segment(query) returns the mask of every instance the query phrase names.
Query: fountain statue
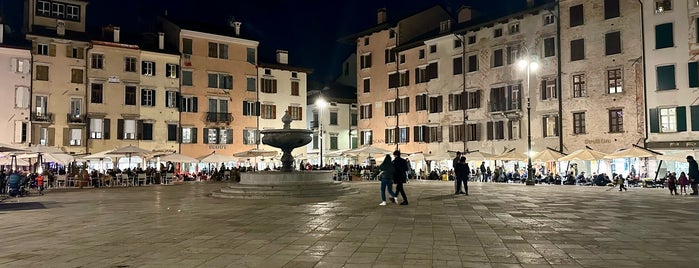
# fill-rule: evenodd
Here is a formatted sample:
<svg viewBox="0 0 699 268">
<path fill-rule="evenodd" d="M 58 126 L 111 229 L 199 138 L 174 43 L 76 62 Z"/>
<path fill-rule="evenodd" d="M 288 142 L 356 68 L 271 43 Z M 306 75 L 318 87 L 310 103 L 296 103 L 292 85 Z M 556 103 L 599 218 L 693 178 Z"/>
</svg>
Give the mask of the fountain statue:
<svg viewBox="0 0 699 268">
<path fill-rule="evenodd" d="M 281 158 L 282 165 L 281 172 L 292 172 L 294 169 L 294 159 L 291 152 L 294 148 L 300 147 L 306 145 L 312 141 L 311 135 L 314 131 L 306 129 L 291 129 L 290 124 L 292 120 L 287 110 L 282 118 L 283 128 L 281 129 L 274 129 L 262 130 L 260 134 L 263 134 L 262 143 L 282 150 L 283 154 Z"/>
<path fill-rule="evenodd" d="M 262 143 L 282 150 L 283 154 L 281 159 L 282 163 L 281 171 L 242 172 L 240 176 L 240 182 L 231 184 L 217 192 L 212 193 L 214 197 L 255 199 L 279 197 L 336 197 L 348 193 L 357 193 L 357 191 L 339 181 L 333 181 L 333 170 L 305 171 L 294 171 L 294 160 L 291 151 L 296 148 L 306 145 L 312 141 L 312 130 L 304 129 L 293 129 L 289 126 L 292 120 L 288 112 L 282 117 L 283 129 L 262 130 Z"/>
</svg>

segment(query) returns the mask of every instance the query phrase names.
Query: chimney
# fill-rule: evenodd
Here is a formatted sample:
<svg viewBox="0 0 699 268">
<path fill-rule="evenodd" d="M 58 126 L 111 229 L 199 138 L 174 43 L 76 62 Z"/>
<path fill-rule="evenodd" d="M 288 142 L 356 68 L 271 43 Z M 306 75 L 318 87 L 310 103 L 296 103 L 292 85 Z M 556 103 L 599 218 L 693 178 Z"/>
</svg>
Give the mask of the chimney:
<svg viewBox="0 0 699 268">
<path fill-rule="evenodd" d="M 165 49 L 164 48 L 164 33 L 162 32 L 158 32 L 158 48 L 161 50 Z"/>
<path fill-rule="evenodd" d="M 233 22 L 236 36 L 240 36 L 240 30 L 242 23 L 237 21 L 235 21 Z"/>
<path fill-rule="evenodd" d="M 57 20 L 56 28 L 56 32 L 58 36 L 65 36 L 65 22 L 61 20 Z"/>
<path fill-rule="evenodd" d="M 4 41 L 4 24 L 0 22 L 0 43 L 1 45 Z"/>
<path fill-rule="evenodd" d="M 458 10 L 457 15 L 457 22 L 460 23 L 466 22 L 471 20 L 473 19 L 473 15 L 472 8 L 469 6 L 463 6 Z"/>
<path fill-rule="evenodd" d="M 528 8 L 532 8 L 534 5 L 534 0 L 526 0 L 526 7 Z"/>
<path fill-rule="evenodd" d="M 379 8 L 377 11 L 377 24 L 381 24 L 386 22 L 387 11 L 386 8 Z"/>
<path fill-rule="evenodd" d="M 120 42 L 120 27 L 116 26 L 114 26 L 113 29 L 113 42 L 118 43 Z"/>
<path fill-rule="evenodd" d="M 288 64 L 288 51 L 284 50 L 278 50 L 276 51 L 277 57 L 277 63 L 282 64 Z"/>
</svg>

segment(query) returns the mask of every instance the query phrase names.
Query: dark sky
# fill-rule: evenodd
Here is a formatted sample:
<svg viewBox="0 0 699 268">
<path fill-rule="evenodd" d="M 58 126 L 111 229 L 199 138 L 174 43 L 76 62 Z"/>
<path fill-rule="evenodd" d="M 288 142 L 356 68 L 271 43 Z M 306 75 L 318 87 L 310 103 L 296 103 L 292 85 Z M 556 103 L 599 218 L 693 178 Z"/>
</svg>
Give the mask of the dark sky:
<svg viewBox="0 0 699 268">
<path fill-rule="evenodd" d="M 341 62 L 354 50 L 353 46 L 337 42 L 339 38 L 368 28 L 376 24 L 376 9 L 383 7 L 387 8 L 388 19 L 401 18 L 437 4 L 454 10 L 463 5 L 469 5 L 485 14 L 501 14 L 522 8 L 527 0 L 351 0 L 347 1 L 331 0 L 268 0 L 245 1 L 241 0 L 205 0 L 201 1 L 183 0 L 96 0 L 89 3 L 87 17 L 89 27 L 93 28 L 110 24 L 121 26 L 122 30 L 135 33 L 148 30 L 155 17 L 162 14 L 167 10 L 169 15 L 214 24 L 225 24 L 228 18 L 232 16 L 243 23 L 241 28 L 259 38 L 261 59 L 273 59 L 276 49 L 284 49 L 289 51 L 289 64 L 315 69 L 310 79 L 318 81 L 329 81 L 339 74 Z M 0 13 L 5 19 L 6 23 L 21 24 L 21 7 L 24 0 L 0 0 Z"/>
</svg>

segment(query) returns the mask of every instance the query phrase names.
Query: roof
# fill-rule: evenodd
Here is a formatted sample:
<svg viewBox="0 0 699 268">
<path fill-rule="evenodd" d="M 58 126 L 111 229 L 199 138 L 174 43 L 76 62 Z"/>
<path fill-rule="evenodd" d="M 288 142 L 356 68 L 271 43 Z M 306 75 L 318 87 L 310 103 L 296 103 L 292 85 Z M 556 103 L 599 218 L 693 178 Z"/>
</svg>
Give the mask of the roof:
<svg viewBox="0 0 699 268">
<path fill-rule="evenodd" d="M 437 7 L 446 10 L 443 6 L 438 4 L 439 5 L 434 5 L 428 8 L 423 9 L 395 20 L 387 19 L 386 22 L 377 25 L 362 31 L 346 36 L 340 38 L 338 41 L 351 44 L 355 43 L 356 39 L 363 36 L 369 35 L 373 33 L 382 31 L 394 27 L 401 21 Z"/>
<path fill-rule="evenodd" d="M 58 35 L 54 27 L 48 27 L 37 25 L 33 25 L 31 32 L 27 33 L 27 35 L 33 35 L 54 38 L 60 39 L 80 41 L 89 42 L 91 39 L 88 33 L 81 32 L 69 30 L 65 29 L 65 35 L 61 36 Z"/>
<path fill-rule="evenodd" d="M 166 16 L 161 18 L 171 22 L 179 27 L 179 28 L 192 31 L 207 33 L 238 38 L 255 41 L 259 41 L 251 34 L 253 33 L 247 31 L 244 23 L 242 24 L 241 29 L 240 35 L 235 35 L 235 28 L 225 25 L 209 24 L 197 21 L 190 20 L 181 18 L 175 18 L 171 16 Z"/>
<path fill-rule="evenodd" d="M 286 64 L 273 63 L 259 62 L 258 66 L 262 68 L 266 68 L 284 70 L 299 72 L 301 72 L 309 74 L 313 73 L 313 69 L 304 67 L 294 66 Z"/>
</svg>

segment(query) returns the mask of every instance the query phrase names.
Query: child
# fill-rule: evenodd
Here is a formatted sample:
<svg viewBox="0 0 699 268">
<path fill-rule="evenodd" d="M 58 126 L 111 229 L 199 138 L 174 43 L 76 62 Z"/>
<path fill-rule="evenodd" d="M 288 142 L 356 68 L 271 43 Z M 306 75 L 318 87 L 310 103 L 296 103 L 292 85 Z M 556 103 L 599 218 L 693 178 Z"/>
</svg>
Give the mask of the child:
<svg viewBox="0 0 699 268">
<path fill-rule="evenodd" d="M 677 190 L 677 186 L 676 188 L 677 181 L 675 177 L 675 173 L 670 173 L 670 174 L 667 178 L 667 185 L 670 191 L 670 192 L 672 196 L 674 191 L 674 195 L 678 195 Z"/>
<path fill-rule="evenodd" d="M 680 186 L 680 193 L 688 194 L 687 193 L 687 185 L 689 185 L 689 181 L 685 173 L 686 172 L 681 172 L 678 182 Z"/>
</svg>

